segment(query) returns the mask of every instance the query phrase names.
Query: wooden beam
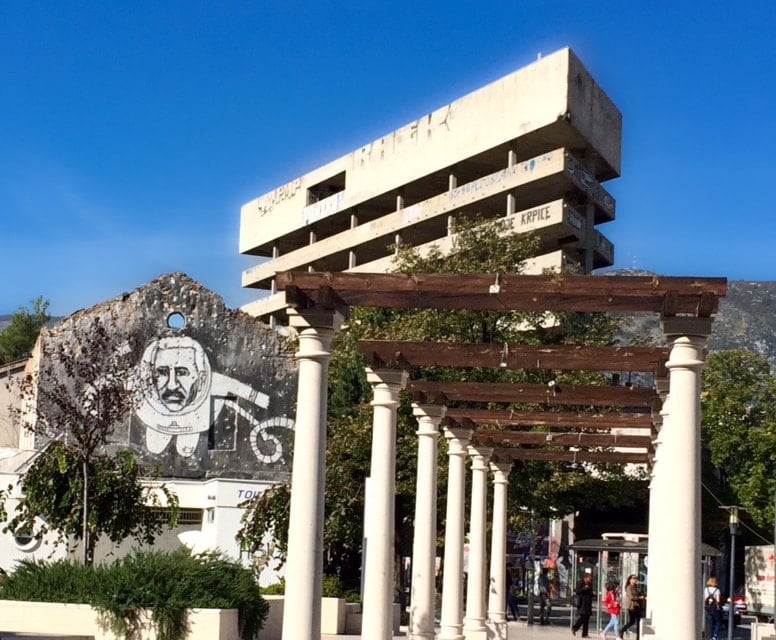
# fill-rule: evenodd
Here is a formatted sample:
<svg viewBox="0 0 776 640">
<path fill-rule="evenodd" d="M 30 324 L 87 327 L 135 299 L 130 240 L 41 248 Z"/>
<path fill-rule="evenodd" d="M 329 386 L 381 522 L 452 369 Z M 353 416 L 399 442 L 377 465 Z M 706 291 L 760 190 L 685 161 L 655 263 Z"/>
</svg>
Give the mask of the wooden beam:
<svg viewBox="0 0 776 640">
<path fill-rule="evenodd" d="M 464 418 L 468 419 L 478 425 L 495 425 L 503 427 L 547 427 L 559 429 L 577 429 L 581 428 L 598 429 L 610 429 L 629 428 L 651 429 L 653 425 L 653 419 L 651 413 L 624 413 L 616 412 L 596 413 L 574 412 L 532 411 L 521 412 L 500 410 L 458 408 L 448 408 L 445 415 L 444 421 L 459 421 Z"/>
<path fill-rule="evenodd" d="M 303 306 L 311 303 L 324 304 L 317 299 L 323 287 L 329 287 L 342 303 L 349 306 L 372 306 L 384 308 L 419 308 L 518 311 L 642 312 L 697 315 L 701 313 L 711 315 L 717 312 L 719 298 L 726 295 L 727 283 L 726 278 L 690 278 L 646 276 L 511 275 L 481 274 L 403 274 L 287 271 L 276 273 L 277 287 L 286 291 L 289 304 Z"/>
<path fill-rule="evenodd" d="M 574 447 L 603 447 L 634 448 L 649 450 L 652 446 L 652 440 L 650 436 L 585 433 L 560 433 L 518 432 L 489 430 L 477 432 L 477 440 L 490 446 L 521 445 L 528 445 Z"/>
<path fill-rule="evenodd" d="M 478 367 L 516 369 L 621 371 L 648 372 L 661 377 L 667 375 L 665 364 L 669 356 L 669 349 L 660 347 L 616 347 L 594 346 L 545 346 L 445 343 L 376 340 L 360 340 L 357 347 L 370 366 L 405 368 L 416 366 Z"/>
<path fill-rule="evenodd" d="M 559 462 L 604 464 L 608 463 L 617 464 L 644 464 L 649 462 L 649 453 L 640 453 L 609 451 L 604 452 L 598 451 L 559 451 L 536 449 L 514 448 L 499 448 L 498 455 L 503 459 Z"/>
<path fill-rule="evenodd" d="M 550 386 L 534 384 L 439 382 L 411 381 L 406 388 L 411 391 L 420 391 L 424 393 L 434 393 L 444 397 L 446 404 L 464 402 L 502 403 L 515 404 L 542 404 L 550 406 L 569 406 L 573 405 L 639 408 L 650 410 L 654 406 L 659 406 L 659 397 L 653 389 L 641 387 L 573 386 Z"/>
</svg>

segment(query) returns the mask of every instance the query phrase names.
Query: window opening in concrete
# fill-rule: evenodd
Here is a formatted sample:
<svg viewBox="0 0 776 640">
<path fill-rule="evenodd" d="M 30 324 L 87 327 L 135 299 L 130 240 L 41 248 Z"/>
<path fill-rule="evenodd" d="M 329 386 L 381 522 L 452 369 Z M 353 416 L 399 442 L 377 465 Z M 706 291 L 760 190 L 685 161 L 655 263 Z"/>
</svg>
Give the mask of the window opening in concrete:
<svg viewBox="0 0 776 640">
<path fill-rule="evenodd" d="M 345 190 L 346 180 L 346 172 L 342 172 L 307 189 L 307 205 L 312 204 Z"/>
<path fill-rule="evenodd" d="M 15 543 L 18 548 L 23 551 L 32 551 L 39 546 L 40 541 L 35 538 L 31 530 L 28 526 L 22 526 L 14 532 L 13 537 Z"/>
<path fill-rule="evenodd" d="M 181 508 L 178 513 L 178 525 L 201 525 L 203 520 L 203 509 Z M 150 510 L 152 514 L 162 517 L 168 523 L 170 522 L 172 514 L 172 509 L 161 507 L 151 507 Z"/>
<path fill-rule="evenodd" d="M 173 329 L 180 330 L 185 328 L 187 323 L 185 316 L 179 312 L 174 312 L 169 314 L 167 318 L 167 326 Z"/>
</svg>

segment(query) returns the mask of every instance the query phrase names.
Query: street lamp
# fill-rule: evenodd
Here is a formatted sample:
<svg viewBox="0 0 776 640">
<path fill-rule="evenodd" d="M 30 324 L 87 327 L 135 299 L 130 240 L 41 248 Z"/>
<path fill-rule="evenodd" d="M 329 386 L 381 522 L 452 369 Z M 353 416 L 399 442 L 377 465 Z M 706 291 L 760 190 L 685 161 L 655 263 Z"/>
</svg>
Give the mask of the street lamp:
<svg viewBox="0 0 776 640">
<path fill-rule="evenodd" d="M 735 540 L 738 530 L 738 514 L 740 507 L 731 505 L 732 506 L 720 506 L 719 508 L 727 510 L 729 514 L 730 552 L 729 591 L 730 603 L 728 611 L 728 640 L 733 640 L 734 616 L 734 594 L 735 544 Z"/>
</svg>

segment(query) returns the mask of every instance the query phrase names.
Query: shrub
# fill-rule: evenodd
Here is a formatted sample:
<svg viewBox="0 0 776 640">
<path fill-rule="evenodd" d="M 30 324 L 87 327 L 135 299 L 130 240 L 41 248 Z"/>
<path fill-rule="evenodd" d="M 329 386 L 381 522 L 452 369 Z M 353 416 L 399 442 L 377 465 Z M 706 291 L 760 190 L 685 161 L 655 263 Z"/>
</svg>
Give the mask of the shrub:
<svg viewBox="0 0 776 640">
<path fill-rule="evenodd" d="M 342 588 L 340 578 L 334 575 L 324 575 L 322 579 L 322 597 L 329 597 L 338 598 L 342 597 Z"/>
<path fill-rule="evenodd" d="M 183 549 L 172 553 L 138 552 L 123 558 L 111 565 L 102 565 L 92 568 L 62 560 L 51 563 L 23 561 L 7 581 L 0 593 L 0 597 L 7 599 L 90 604 L 106 615 L 115 634 L 130 640 L 139 627 L 141 610 L 148 610 L 155 625 L 158 640 L 182 640 L 188 632 L 186 608 L 238 608 L 241 639 L 248 640 L 254 637 L 262 626 L 268 613 L 268 606 L 262 598 L 250 570 L 216 553 L 192 555 Z"/>
<path fill-rule="evenodd" d="M 274 583 L 265 587 L 261 589 L 262 594 L 267 595 L 284 595 L 285 591 L 285 583 L 282 579 L 280 582 Z"/>
</svg>

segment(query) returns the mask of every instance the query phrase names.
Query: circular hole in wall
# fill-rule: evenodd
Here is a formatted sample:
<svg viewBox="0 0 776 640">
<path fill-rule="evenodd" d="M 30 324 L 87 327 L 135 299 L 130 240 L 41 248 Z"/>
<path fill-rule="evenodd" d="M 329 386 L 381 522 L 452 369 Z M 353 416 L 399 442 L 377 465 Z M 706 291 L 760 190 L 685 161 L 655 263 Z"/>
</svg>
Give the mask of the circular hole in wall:
<svg viewBox="0 0 776 640">
<path fill-rule="evenodd" d="M 178 312 L 172 312 L 167 318 L 167 326 L 173 329 L 180 330 L 186 327 L 186 318 L 182 313 Z"/>
<path fill-rule="evenodd" d="M 40 545 L 40 541 L 33 536 L 31 530 L 27 527 L 20 527 L 13 535 L 14 541 L 17 547 L 18 548 L 23 551 L 34 551 Z"/>
</svg>

